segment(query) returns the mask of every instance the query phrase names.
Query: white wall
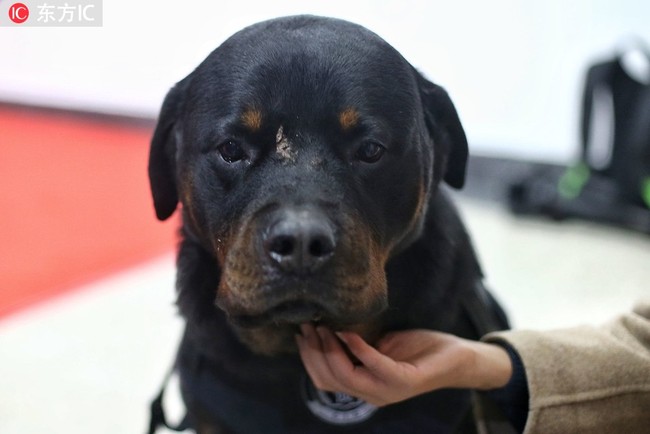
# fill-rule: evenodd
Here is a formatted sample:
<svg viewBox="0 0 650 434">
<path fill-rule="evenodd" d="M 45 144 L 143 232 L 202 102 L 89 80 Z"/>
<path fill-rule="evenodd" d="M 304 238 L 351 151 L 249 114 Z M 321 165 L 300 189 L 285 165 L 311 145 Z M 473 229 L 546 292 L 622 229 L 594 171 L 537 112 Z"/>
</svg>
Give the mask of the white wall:
<svg viewBox="0 0 650 434">
<path fill-rule="evenodd" d="M 474 153 L 507 155 L 564 161 L 572 157 L 577 146 L 577 116 L 582 74 L 590 61 L 609 54 L 622 37 L 638 35 L 650 42 L 650 0 L 504 1 L 381 1 L 287 0 L 240 2 L 185 0 L 181 2 L 106 0 L 104 4 L 104 26 L 100 28 L 0 28 L 0 100 L 86 109 L 103 112 L 154 116 L 168 88 L 188 73 L 214 48 L 237 29 L 254 22 L 281 15 L 308 13 L 340 17 L 363 24 L 381 35 L 431 78 L 449 89 L 464 122 Z"/>
</svg>

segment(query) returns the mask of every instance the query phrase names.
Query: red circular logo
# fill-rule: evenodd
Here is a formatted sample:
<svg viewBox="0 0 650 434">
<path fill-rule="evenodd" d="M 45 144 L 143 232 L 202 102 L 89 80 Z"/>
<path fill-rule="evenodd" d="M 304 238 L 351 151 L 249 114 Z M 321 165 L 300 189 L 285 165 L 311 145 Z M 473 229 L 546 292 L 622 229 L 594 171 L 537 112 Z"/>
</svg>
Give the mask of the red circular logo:
<svg viewBox="0 0 650 434">
<path fill-rule="evenodd" d="M 11 20 L 15 23 L 20 24 L 24 22 L 28 19 L 29 15 L 29 9 L 25 4 L 21 3 L 14 3 L 9 9 L 8 13 Z"/>
</svg>

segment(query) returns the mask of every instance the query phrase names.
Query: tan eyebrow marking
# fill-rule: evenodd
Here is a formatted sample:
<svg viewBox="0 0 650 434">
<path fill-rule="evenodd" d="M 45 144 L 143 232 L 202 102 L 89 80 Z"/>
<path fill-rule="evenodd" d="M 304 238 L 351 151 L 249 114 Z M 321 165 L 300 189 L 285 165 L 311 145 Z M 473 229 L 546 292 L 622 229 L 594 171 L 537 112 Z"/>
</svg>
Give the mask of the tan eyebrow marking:
<svg viewBox="0 0 650 434">
<path fill-rule="evenodd" d="M 240 117 L 240 119 L 244 126 L 248 128 L 252 132 L 256 132 L 261 128 L 262 122 L 262 112 L 254 108 L 250 108 L 244 111 Z"/>
<path fill-rule="evenodd" d="M 345 131 L 348 131 L 357 125 L 359 120 L 359 114 L 356 109 L 349 107 L 342 111 L 339 115 L 338 119 L 342 129 Z"/>
</svg>

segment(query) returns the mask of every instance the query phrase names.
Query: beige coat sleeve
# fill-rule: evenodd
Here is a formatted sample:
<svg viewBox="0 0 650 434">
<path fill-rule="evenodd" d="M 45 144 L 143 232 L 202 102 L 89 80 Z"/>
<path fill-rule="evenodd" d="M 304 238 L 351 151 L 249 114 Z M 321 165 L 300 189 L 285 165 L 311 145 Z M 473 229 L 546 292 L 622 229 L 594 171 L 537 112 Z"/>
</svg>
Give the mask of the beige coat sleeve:
<svg viewBox="0 0 650 434">
<path fill-rule="evenodd" d="M 524 434 L 542 433 L 547 434 L 613 433 L 640 434 L 650 434 L 650 298 L 638 304 L 631 313 L 623 315 L 601 327 L 580 327 L 546 332 L 524 331 L 509 331 L 489 334 L 483 339 L 489 341 L 505 341 L 515 348 L 522 360 L 526 372 L 530 397 L 528 418 Z"/>
</svg>

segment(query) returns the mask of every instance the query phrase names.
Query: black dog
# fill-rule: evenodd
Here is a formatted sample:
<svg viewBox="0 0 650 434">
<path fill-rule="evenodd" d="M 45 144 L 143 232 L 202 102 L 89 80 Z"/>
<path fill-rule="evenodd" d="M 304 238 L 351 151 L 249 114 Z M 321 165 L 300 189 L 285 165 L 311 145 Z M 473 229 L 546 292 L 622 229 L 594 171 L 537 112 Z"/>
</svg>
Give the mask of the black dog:
<svg viewBox="0 0 650 434">
<path fill-rule="evenodd" d="M 336 330 L 355 330 L 371 341 L 389 330 L 431 328 L 471 338 L 507 325 L 501 311 L 481 285 L 482 274 L 468 237 L 451 203 L 438 186 L 442 179 L 455 188 L 463 187 L 468 144 L 454 106 L 444 90 L 421 76 L 397 51 L 369 30 L 340 20 L 303 16 L 267 21 L 245 29 L 228 39 L 166 96 L 152 142 L 149 173 L 157 217 L 164 221 L 182 203 L 182 240 L 178 257 L 178 305 L 187 325 L 176 364 L 188 413 L 187 425 L 201 433 L 321 433 L 474 432 L 469 390 L 443 390 L 379 409 L 353 397 L 316 390 L 306 375 L 296 351 L 294 336 L 301 322 L 317 322 Z"/>
</svg>

